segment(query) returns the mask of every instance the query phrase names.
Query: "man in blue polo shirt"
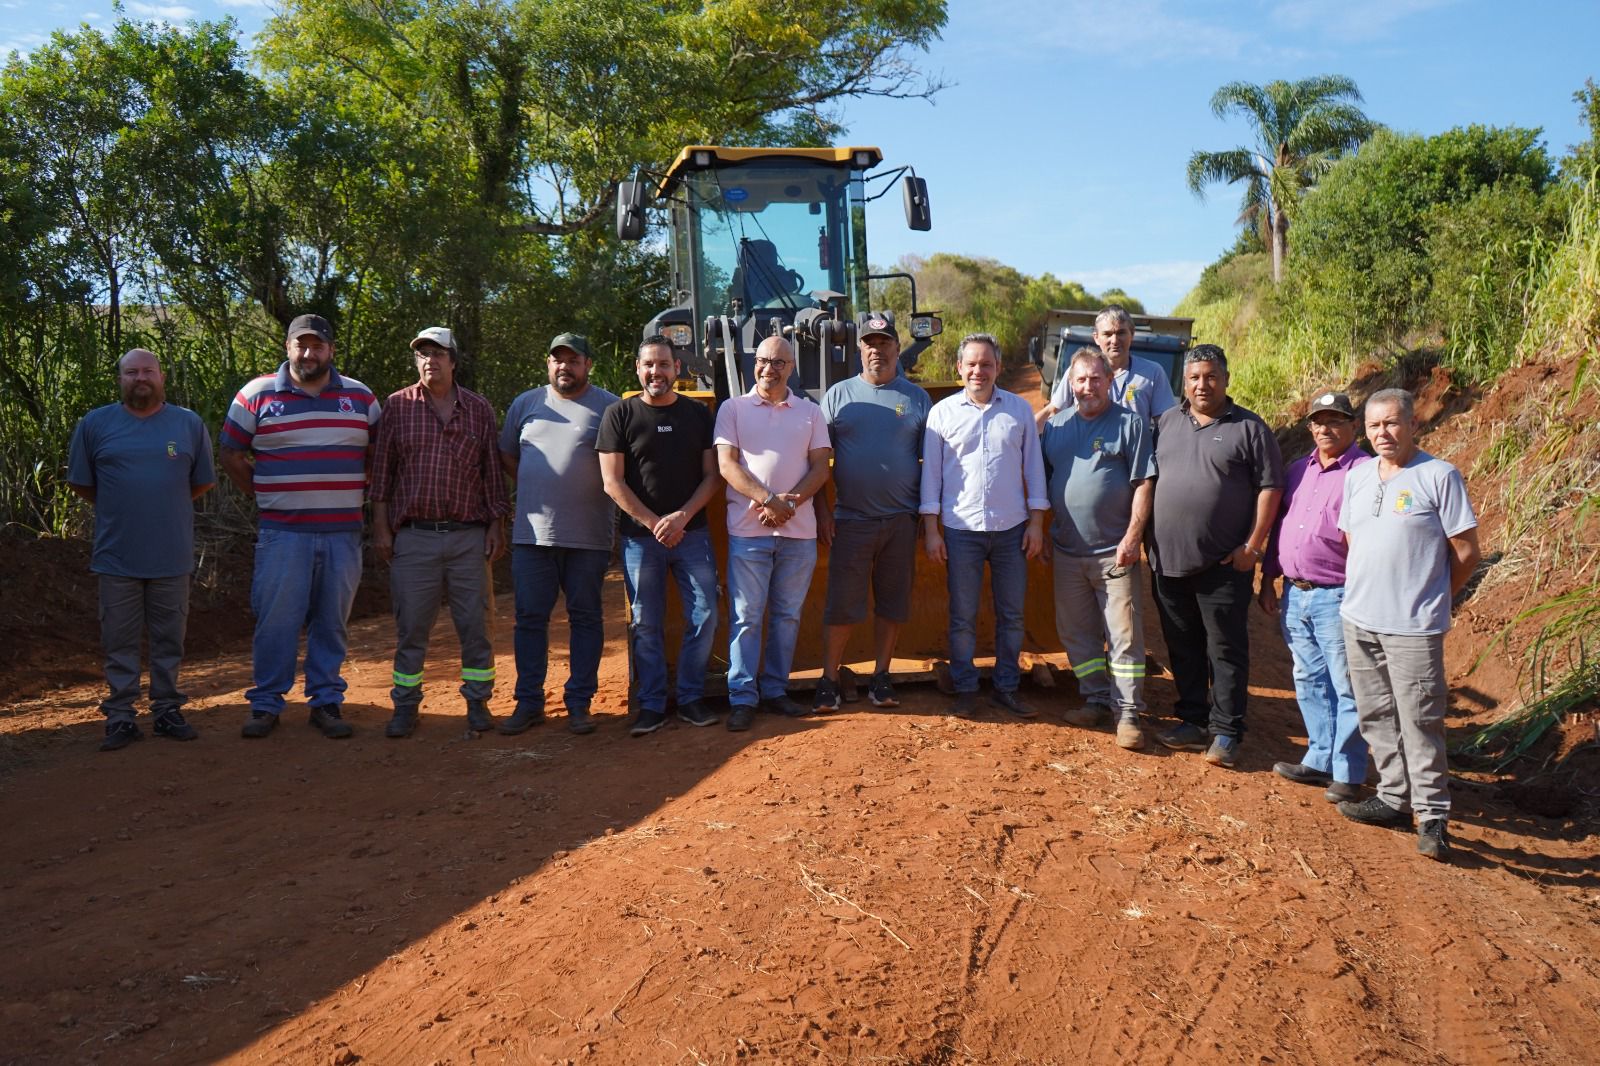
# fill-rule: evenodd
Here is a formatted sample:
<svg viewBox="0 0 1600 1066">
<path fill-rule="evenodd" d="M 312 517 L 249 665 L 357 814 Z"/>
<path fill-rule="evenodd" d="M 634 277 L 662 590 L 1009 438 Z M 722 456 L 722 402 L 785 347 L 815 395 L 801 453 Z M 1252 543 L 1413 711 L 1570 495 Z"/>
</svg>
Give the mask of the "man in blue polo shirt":
<svg viewBox="0 0 1600 1066">
<path fill-rule="evenodd" d="M 353 729 L 340 715 L 346 684 L 340 673 L 347 645 L 347 622 L 361 574 L 362 509 L 369 442 L 380 414 L 380 405 L 367 385 L 339 374 L 333 367 L 334 341 L 332 326 L 319 315 L 301 315 L 289 325 L 285 361 L 275 373 L 255 378 L 240 390 L 229 409 L 221 437 L 223 470 L 236 487 L 257 501 L 259 520 L 251 598 L 256 624 L 253 645 L 253 685 L 246 693 L 251 713 L 241 732 L 248 739 L 265 738 L 275 727 L 294 682 L 300 635 L 305 632 L 305 691 L 310 707 L 310 723 L 331 739 L 347 738 Z"/>
<path fill-rule="evenodd" d="M 1152 430 L 1154 422 L 1177 403 L 1169 378 L 1161 365 L 1131 352 L 1135 332 L 1131 316 L 1123 307 L 1113 304 L 1104 308 L 1095 318 L 1094 342 L 1110 364 L 1113 374 L 1110 391 L 1112 402 L 1138 414 Z M 1035 417 L 1040 426 L 1056 413 L 1071 409 L 1076 402 L 1067 373 L 1062 373 L 1047 404 Z"/>
</svg>

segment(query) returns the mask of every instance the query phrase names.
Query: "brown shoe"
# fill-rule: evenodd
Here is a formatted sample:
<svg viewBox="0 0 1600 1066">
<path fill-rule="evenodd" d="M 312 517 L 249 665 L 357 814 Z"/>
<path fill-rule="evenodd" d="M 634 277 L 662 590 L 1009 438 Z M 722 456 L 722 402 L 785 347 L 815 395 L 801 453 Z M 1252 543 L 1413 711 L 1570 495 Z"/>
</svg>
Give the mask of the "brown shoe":
<svg viewBox="0 0 1600 1066">
<path fill-rule="evenodd" d="M 1116 731 L 1116 742 L 1119 747 L 1129 750 L 1140 750 L 1146 745 L 1146 738 L 1137 721 L 1133 719 L 1125 719 L 1119 722 Z"/>
<path fill-rule="evenodd" d="M 1070 725 L 1085 728 L 1094 728 L 1103 724 L 1110 716 L 1110 709 L 1102 704 L 1094 703 L 1086 703 L 1081 706 L 1073 708 L 1063 713 L 1063 721 Z"/>
</svg>

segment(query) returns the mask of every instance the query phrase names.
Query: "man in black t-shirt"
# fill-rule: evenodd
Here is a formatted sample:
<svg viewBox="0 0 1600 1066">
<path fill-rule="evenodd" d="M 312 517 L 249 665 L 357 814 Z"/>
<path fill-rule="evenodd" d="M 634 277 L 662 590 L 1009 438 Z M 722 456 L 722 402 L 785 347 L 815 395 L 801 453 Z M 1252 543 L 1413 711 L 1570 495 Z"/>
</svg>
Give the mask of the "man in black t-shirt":
<svg viewBox="0 0 1600 1066">
<path fill-rule="evenodd" d="M 647 338 L 637 350 L 636 370 L 643 392 L 611 405 L 603 415 L 596 440 L 605 490 L 621 509 L 625 586 L 631 609 L 629 631 L 640 711 L 629 729 L 634 737 L 651 733 L 666 722 L 667 677 L 663 631 L 668 573 L 677 581 L 685 619 L 685 630 L 678 658 L 676 680 L 677 715 L 693 726 L 715 725 L 719 718 L 702 703 L 704 679 L 717 623 L 717 575 L 704 509 L 721 484 L 713 442 L 713 422 L 708 408 L 673 391 L 680 368 L 668 340 L 658 335 Z"/>
</svg>

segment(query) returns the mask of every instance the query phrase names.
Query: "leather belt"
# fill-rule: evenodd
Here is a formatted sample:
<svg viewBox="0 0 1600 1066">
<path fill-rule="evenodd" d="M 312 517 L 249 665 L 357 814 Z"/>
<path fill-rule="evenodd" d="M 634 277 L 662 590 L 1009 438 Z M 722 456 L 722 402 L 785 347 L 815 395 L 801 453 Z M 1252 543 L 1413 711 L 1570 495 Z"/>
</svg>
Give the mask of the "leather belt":
<svg viewBox="0 0 1600 1066">
<path fill-rule="evenodd" d="M 468 522 L 449 520 L 408 519 L 402 524 L 403 528 L 410 528 L 433 532 L 447 532 L 484 527 L 487 523 L 479 521 Z"/>
<path fill-rule="evenodd" d="M 1320 584 L 1296 578 L 1290 578 L 1286 576 L 1286 580 L 1296 588 L 1305 591 L 1317 589 L 1334 588 L 1341 586 L 1328 584 Z"/>
</svg>

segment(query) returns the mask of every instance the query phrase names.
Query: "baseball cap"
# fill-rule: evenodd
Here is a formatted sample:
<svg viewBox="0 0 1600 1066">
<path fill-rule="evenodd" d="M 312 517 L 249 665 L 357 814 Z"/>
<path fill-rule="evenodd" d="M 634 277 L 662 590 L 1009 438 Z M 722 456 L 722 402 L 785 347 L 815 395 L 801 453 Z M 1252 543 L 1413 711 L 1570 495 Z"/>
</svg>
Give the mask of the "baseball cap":
<svg viewBox="0 0 1600 1066">
<path fill-rule="evenodd" d="M 428 341 L 453 352 L 457 350 L 452 331 L 446 327 L 431 326 L 421 330 L 411 343 L 410 347 L 415 350 L 420 342 Z"/>
<path fill-rule="evenodd" d="M 304 314 L 295 318 L 289 326 L 287 333 L 287 339 L 292 340 L 305 333 L 314 333 L 329 344 L 334 341 L 333 329 L 330 323 L 321 316 L 313 314 Z"/>
<path fill-rule="evenodd" d="M 898 337 L 893 311 L 882 310 L 880 311 L 867 311 L 858 316 L 858 337 L 863 340 L 870 336 L 877 335 L 888 336 L 898 341 Z"/>
<path fill-rule="evenodd" d="M 577 333 L 566 332 L 558 335 L 551 341 L 548 350 L 551 354 L 560 348 L 569 348 L 589 359 L 593 359 L 586 337 Z"/>
<path fill-rule="evenodd" d="M 1340 392 L 1327 392 L 1317 396 L 1312 402 L 1307 413 L 1308 418 L 1320 412 L 1332 412 L 1351 419 L 1355 419 L 1355 411 L 1347 394 Z"/>
</svg>

